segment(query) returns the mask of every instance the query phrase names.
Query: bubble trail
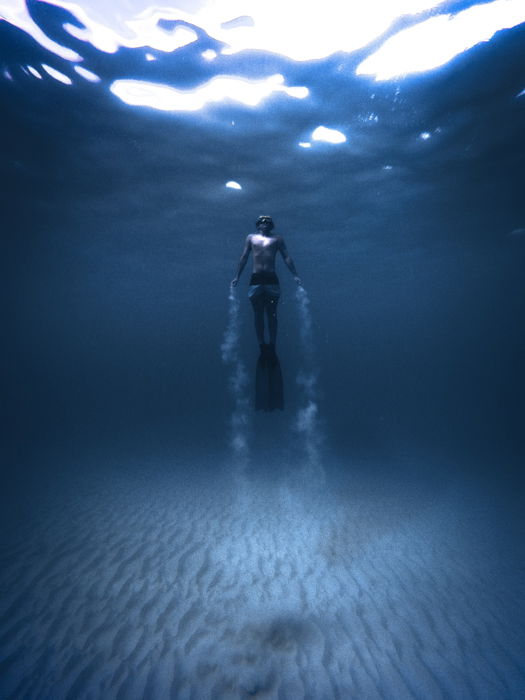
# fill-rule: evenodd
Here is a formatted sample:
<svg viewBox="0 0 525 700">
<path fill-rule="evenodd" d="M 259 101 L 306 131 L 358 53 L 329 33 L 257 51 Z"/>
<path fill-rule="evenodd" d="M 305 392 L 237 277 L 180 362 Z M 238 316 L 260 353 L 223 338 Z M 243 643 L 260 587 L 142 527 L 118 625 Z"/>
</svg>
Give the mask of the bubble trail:
<svg viewBox="0 0 525 700">
<path fill-rule="evenodd" d="M 320 477 L 324 474 L 320 461 L 320 448 L 322 441 L 322 433 L 319 421 L 318 393 L 318 371 L 315 360 L 315 347 L 313 337 L 312 317 L 310 310 L 310 300 L 304 287 L 298 286 L 296 293 L 300 323 L 300 342 L 302 357 L 302 362 L 296 380 L 301 392 L 301 405 L 294 422 L 294 428 L 303 438 L 306 455 L 306 464 L 310 471 L 318 472 Z"/>
<path fill-rule="evenodd" d="M 230 391 L 234 399 L 234 406 L 230 420 L 230 444 L 234 459 L 238 467 L 242 468 L 246 466 L 249 458 L 249 419 L 248 376 L 245 366 L 240 357 L 239 347 L 240 337 L 240 304 L 233 287 L 230 287 L 228 299 L 228 321 L 221 347 L 221 354 L 223 362 L 230 367 L 229 382 Z"/>
</svg>

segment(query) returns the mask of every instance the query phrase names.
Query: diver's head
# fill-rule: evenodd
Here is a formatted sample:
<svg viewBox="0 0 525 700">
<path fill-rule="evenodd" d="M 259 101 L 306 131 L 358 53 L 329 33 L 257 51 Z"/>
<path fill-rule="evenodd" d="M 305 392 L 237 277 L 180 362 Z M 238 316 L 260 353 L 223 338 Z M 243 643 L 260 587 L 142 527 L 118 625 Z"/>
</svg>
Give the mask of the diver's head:
<svg viewBox="0 0 525 700">
<path fill-rule="evenodd" d="M 274 222 L 270 216 L 260 215 L 256 221 L 256 225 L 257 229 L 262 229 L 266 231 L 271 231 L 274 227 Z"/>
</svg>

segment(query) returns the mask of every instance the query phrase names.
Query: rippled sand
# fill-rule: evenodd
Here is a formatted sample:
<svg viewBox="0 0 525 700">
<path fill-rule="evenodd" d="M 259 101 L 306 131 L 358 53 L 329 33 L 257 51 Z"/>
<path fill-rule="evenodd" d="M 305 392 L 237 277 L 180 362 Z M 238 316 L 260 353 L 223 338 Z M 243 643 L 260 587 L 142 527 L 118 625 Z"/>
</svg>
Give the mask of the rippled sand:
<svg viewBox="0 0 525 700">
<path fill-rule="evenodd" d="M 272 698 L 287 699 L 522 698 L 525 685 L 522 599 L 516 545 L 499 526 L 500 510 L 468 497 L 468 488 L 399 486 L 396 491 L 378 481 L 310 484 L 284 477 L 273 484 L 250 474 L 243 479 L 205 478 L 193 482 L 181 477 L 179 471 L 147 469 L 140 471 L 110 470 L 58 479 L 54 487 L 11 504 L 2 571 L 0 697 L 4 699 L 172 699 Z"/>
</svg>

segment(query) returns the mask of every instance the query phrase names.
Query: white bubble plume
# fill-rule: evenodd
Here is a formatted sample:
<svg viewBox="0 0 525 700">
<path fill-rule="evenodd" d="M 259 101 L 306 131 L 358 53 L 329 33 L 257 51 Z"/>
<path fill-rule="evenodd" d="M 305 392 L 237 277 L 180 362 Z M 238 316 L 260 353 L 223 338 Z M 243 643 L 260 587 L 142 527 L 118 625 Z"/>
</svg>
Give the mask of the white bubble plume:
<svg viewBox="0 0 525 700">
<path fill-rule="evenodd" d="M 237 467 L 242 468 L 247 464 L 249 453 L 249 417 L 248 376 L 245 366 L 240 357 L 239 347 L 240 335 L 240 304 L 233 287 L 230 287 L 228 311 L 228 321 L 221 348 L 222 361 L 230 367 L 229 387 L 234 399 L 234 406 L 230 421 L 231 433 L 230 444 Z"/>
<path fill-rule="evenodd" d="M 300 388 L 301 394 L 301 405 L 294 422 L 294 427 L 303 438 L 309 472 L 314 470 L 323 477 L 319 451 L 322 440 L 322 433 L 319 422 L 318 393 L 318 372 L 315 361 L 315 352 L 313 336 L 312 319 L 310 311 L 310 300 L 304 287 L 298 286 L 296 293 L 300 323 L 300 338 L 302 361 L 296 380 Z"/>
</svg>

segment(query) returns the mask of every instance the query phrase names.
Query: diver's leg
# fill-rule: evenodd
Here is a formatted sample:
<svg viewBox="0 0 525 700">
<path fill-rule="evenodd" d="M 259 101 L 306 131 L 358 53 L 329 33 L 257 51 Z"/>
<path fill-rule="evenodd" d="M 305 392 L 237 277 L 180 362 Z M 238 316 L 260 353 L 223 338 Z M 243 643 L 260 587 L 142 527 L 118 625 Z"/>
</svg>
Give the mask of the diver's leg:
<svg viewBox="0 0 525 700">
<path fill-rule="evenodd" d="M 261 347 L 264 343 L 264 299 L 262 294 L 255 294 L 250 299 L 254 313 L 255 329 L 258 343 Z"/>
<path fill-rule="evenodd" d="M 267 316 L 268 326 L 269 332 L 270 344 L 275 347 L 277 334 L 278 325 L 277 318 L 277 308 L 279 297 L 271 295 L 273 296 L 267 296 L 266 301 L 265 308 Z"/>
</svg>

